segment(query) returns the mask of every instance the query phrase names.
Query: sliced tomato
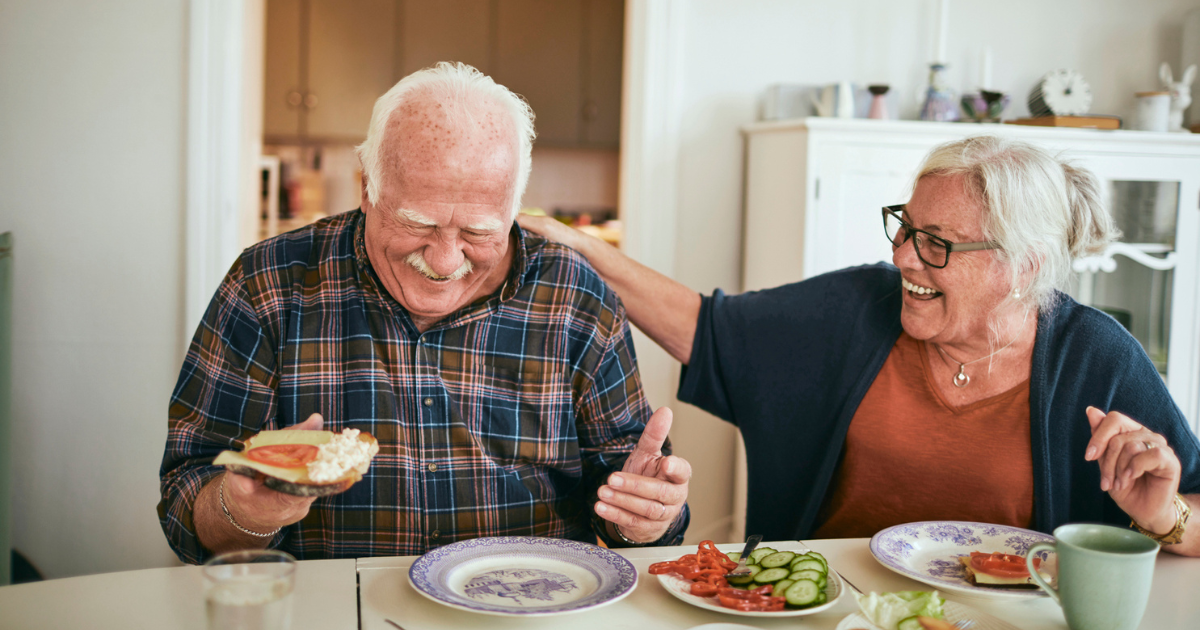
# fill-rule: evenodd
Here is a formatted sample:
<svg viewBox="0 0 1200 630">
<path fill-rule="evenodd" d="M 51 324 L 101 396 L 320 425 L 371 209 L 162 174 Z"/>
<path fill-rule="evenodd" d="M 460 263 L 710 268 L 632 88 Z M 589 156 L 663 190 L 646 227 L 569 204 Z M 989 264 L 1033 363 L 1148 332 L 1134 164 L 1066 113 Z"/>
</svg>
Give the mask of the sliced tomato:
<svg viewBox="0 0 1200 630">
<path fill-rule="evenodd" d="M 244 454 L 249 458 L 257 462 L 273 466 L 288 468 L 301 467 L 316 459 L 319 453 L 317 446 L 304 444 L 279 444 L 262 446 L 251 449 Z"/>
<path fill-rule="evenodd" d="M 975 571 L 1003 578 L 1021 578 L 1030 576 L 1024 556 L 1000 553 L 971 552 L 971 566 Z M 1040 558 L 1034 558 L 1034 565 L 1036 569 L 1040 566 Z"/>
</svg>

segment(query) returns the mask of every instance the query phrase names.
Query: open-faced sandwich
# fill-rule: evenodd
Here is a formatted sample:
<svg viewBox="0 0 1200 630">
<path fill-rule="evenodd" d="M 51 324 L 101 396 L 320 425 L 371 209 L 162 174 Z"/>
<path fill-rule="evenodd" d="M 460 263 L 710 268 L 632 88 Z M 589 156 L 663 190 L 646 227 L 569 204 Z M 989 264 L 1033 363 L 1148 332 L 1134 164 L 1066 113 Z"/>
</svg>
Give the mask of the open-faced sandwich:
<svg viewBox="0 0 1200 630">
<path fill-rule="evenodd" d="M 960 556 L 959 560 L 965 566 L 968 580 L 978 586 L 993 586 L 1013 588 L 1039 588 L 1029 574 L 1024 556 L 1000 553 L 987 553 L 975 551 L 968 556 Z M 1050 577 L 1041 570 L 1041 558 L 1034 558 L 1033 562 L 1043 579 L 1050 581 Z"/>
<path fill-rule="evenodd" d="M 376 439 L 370 434 L 353 429 L 344 429 L 339 435 L 329 431 L 289 430 L 263 431 L 247 440 L 243 452 L 223 451 L 214 459 L 214 464 L 223 465 L 230 471 L 252 477 L 260 475 L 268 488 L 298 496 L 325 496 L 342 492 L 361 479 L 368 470 L 372 458 L 379 450 Z"/>
</svg>

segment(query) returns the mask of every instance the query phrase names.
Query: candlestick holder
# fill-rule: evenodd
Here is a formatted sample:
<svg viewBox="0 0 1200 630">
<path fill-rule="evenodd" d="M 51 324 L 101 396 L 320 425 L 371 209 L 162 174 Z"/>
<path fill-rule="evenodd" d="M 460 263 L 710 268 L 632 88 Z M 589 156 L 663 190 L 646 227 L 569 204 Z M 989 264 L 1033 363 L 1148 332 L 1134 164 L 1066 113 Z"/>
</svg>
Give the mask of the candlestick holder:
<svg viewBox="0 0 1200 630">
<path fill-rule="evenodd" d="M 926 121 L 951 122 L 959 120 L 959 110 L 953 91 L 946 86 L 944 74 L 946 66 L 938 61 L 930 64 L 929 86 L 926 92 L 925 100 L 920 113 L 920 119 Z"/>
</svg>

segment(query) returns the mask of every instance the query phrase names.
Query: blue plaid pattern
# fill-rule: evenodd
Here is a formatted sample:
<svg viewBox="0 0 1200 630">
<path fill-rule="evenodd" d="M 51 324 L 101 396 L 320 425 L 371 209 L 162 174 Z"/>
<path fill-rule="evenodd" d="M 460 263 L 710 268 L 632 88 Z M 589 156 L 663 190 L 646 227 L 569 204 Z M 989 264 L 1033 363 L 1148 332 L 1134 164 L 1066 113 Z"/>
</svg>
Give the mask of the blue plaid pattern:
<svg viewBox="0 0 1200 630">
<path fill-rule="evenodd" d="M 250 247 L 239 257 L 218 290 L 193 339 L 170 403 L 168 438 L 161 470 L 160 521 L 171 545 L 182 560 L 198 564 L 207 558 L 192 524 L 192 506 L 202 486 L 223 469 L 210 464 L 219 451 L 237 448 L 259 430 L 284 428 L 321 412 L 330 431 L 354 428 L 374 434 L 381 446 L 366 477 L 346 492 L 317 500 L 305 520 L 283 529 L 272 544 L 302 559 L 421 554 L 431 547 L 480 536 L 531 535 L 596 541 L 591 508 L 597 486 L 623 464 L 651 413 L 640 384 L 629 327 L 619 299 L 577 253 L 513 227 L 518 245 L 512 272 L 500 292 L 461 309 L 422 334 L 374 275 L 364 247 L 364 214 L 354 210 Z M 678 545 L 687 521 L 686 514 L 663 541 Z"/>
</svg>

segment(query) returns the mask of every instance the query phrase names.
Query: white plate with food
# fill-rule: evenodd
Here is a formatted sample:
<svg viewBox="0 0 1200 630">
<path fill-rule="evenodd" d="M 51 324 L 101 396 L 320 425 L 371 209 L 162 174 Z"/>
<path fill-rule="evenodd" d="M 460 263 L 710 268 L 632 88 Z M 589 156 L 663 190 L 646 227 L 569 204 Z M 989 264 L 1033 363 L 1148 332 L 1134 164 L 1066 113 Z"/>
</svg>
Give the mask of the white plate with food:
<svg viewBox="0 0 1200 630">
<path fill-rule="evenodd" d="M 569 540 L 534 537 L 491 537 L 460 541 L 430 551 L 418 558 L 409 571 L 410 582 L 417 592 L 440 604 L 477 613 L 517 617 L 545 616 L 584 611 L 616 602 L 630 594 L 637 584 L 637 570 L 628 560 L 609 550 L 587 543 Z"/>
<path fill-rule="evenodd" d="M 1047 596 L 1018 569 L 1021 562 L 1016 556 L 1023 557 L 1034 544 L 1041 542 L 1053 542 L 1053 536 L 1025 529 L 1002 525 L 957 521 L 928 521 L 899 525 L 879 531 L 870 541 L 870 551 L 882 565 L 902 575 L 935 587 L 945 592 L 1000 599 L 1023 599 Z M 1039 552 L 1039 574 L 1053 584 L 1057 572 L 1056 555 L 1050 552 Z M 972 553 L 997 556 L 995 561 L 977 557 L 972 565 Z"/>
<path fill-rule="evenodd" d="M 756 549 L 752 555 L 765 565 L 784 560 L 787 561 L 774 567 L 769 566 L 756 572 L 756 576 L 767 577 L 764 571 L 787 568 L 781 579 L 752 581 L 746 587 L 771 583 L 774 588 L 783 584 L 784 579 L 790 581 L 781 591 L 803 599 L 792 599 L 788 601 L 811 601 L 810 596 L 806 596 L 807 584 L 801 584 L 793 591 L 790 586 L 802 580 L 825 578 L 823 582 L 816 581 L 817 596 L 824 600 L 819 603 L 808 603 L 801 607 L 789 607 L 773 611 L 739 610 L 722 605 L 720 596 L 702 597 L 691 593 L 693 582 L 676 573 L 660 574 L 656 576 L 665 590 L 678 599 L 696 607 L 732 615 L 765 618 L 809 615 L 826 610 L 833 606 L 843 594 L 845 587 L 837 572 L 829 568 L 823 557 L 805 548 L 800 543 L 772 543 Z M 734 554 L 742 548 L 742 544 L 725 544 L 716 546 L 723 553 Z M 819 570 L 815 568 L 818 561 L 824 567 Z"/>
<path fill-rule="evenodd" d="M 971 630 L 1020 630 L 1019 628 L 992 616 L 956 602 L 947 601 L 943 606 L 943 620 L 951 624 L 959 621 L 974 620 L 974 625 L 970 626 Z M 837 625 L 836 630 L 894 630 L 880 628 L 869 621 L 862 613 L 858 612 L 847 616 Z"/>
</svg>

